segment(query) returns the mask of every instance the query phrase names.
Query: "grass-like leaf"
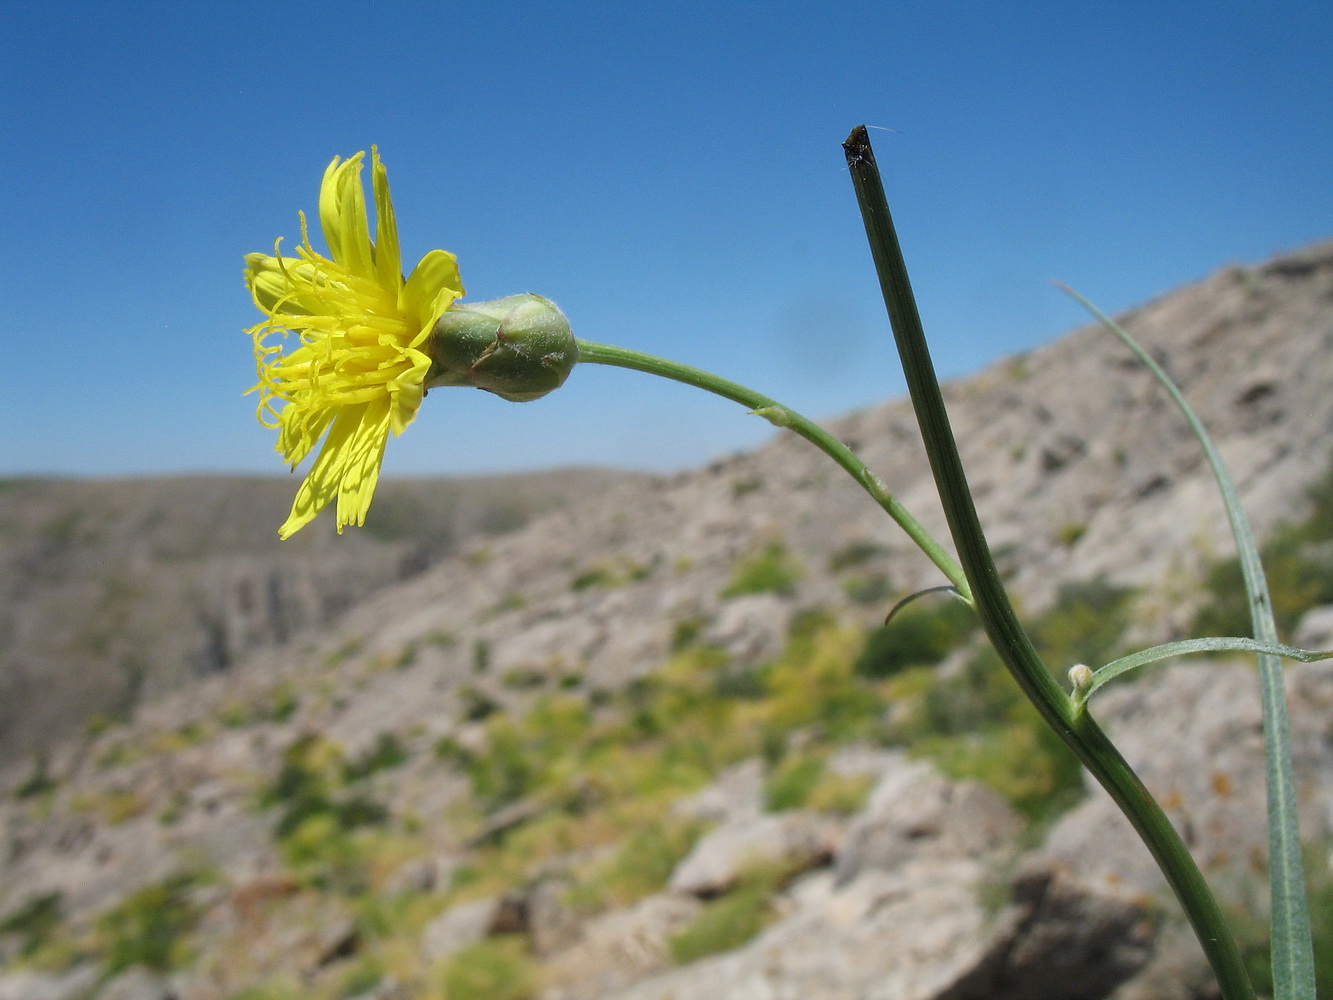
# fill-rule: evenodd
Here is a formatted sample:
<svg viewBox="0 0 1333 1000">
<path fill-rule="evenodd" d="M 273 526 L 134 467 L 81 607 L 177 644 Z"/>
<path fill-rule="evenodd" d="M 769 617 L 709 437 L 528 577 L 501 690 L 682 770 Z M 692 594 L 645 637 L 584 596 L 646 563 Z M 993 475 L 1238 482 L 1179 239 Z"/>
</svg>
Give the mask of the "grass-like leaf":
<svg viewBox="0 0 1333 1000">
<path fill-rule="evenodd" d="M 1111 680 L 1137 667 L 1183 655 L 1208 652 L 1250 652 L 1307 662 L 1333 658 L 1333 651 L 1314 651 L 1242 637 L 1210 637 L 1173 642 L 1156 646 L 1122 657 L 1093 671 L 1091 682 L 1082 694 L 1083 701 Z"/>
<path fill-rule="evenodd" d="M 1270 651 L 1257 651 L 1265 740 L 1272 915 L 1271 939 L 1274 1000 L 1312 1000 L 1315 996 L 1313 949 L 1303 867 L 1282 669 L 1277 654 Z M 1171 378 L 1123 328 L 1068 286 L 1058 285 L 1120 339 L 1157 378 L 1187 419 L 1201 445 L 1218 484 L 1238 549 L 1256 640 L 1272 646 L 1278 641 L 1268 588 L 1255 539 L 1232 480 L 1208 432 Z"/>
</svg>

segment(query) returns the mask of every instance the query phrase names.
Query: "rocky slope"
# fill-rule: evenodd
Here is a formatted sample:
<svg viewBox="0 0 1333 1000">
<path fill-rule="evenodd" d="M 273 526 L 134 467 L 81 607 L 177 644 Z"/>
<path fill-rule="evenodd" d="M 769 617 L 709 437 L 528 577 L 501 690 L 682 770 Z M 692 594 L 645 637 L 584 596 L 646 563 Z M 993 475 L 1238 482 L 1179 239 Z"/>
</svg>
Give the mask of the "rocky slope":
<svg viewBox="0 0 1333 1000">
<path fill-rule="evenodd" d="M 866 631 L 897 596 L 940 581 L 871 502 L 803 442 L 785 438 L 666 481 L 625 478 L 502 536 L 469 539 L 408 578 L 367 587 L 337 620 L 277 637 L 184 689 L 145 701 L 129 723 L 85 733 L 0 774 L 0 819 L 8 846 L 0 882 L 0 998 L 122 998 L 447 997 L 451 1000 L 654 1000 L 691 995 L 769 998 L 1184 998 L 1210 995 L 1198 958 L 1144 853 L 1098 794 L 1086 795 L 970 639 L 917 641 L 918 659 L 888 664 L 908 633 L 889 629 L 887 660 L 867 661 Z M 1087 648 L 1049 623 L 1046 608 L 1090 632 L 1116 624 L 1099 649 L 1183 634 L 1204 598 L 1200 574 L 1229 548 L 1222 511 L 1192 439 L 1159 390 L 1112 338 L 1089 328 L 946 389 L 983 520 L 1011 584 L 1058 670 Z M 1214 433 L 1261 535 L 1308 512 L 1306 490 L 1327 469 L 1333 403 L 1333 243 L 1252 268 L 1232 267 L 1120 318 L 1175 376 Z M 1252 672 L 1245 665 L 1191 663 L 1108 692 L 1095 707 L 1161 797 L 1230 907 L 1263 910 L 1262 764 Z M 1304 834 L 1323 859 L 1333 823 L 1333 670 L 1315 665 L 1290 671 Z M 897 400 L 834 425 L 920 518 L 944 533 L 907 405 Z M 239 602 L 223 537 L 198 583 Z M 308 585 L 315 596 L 344 583 L 335 570 Z M 1322 641 L 1319 611 L 1301 625 L 1305 642 Z M 368 544 L 348 535 L 309 543 L 319 549 Z"/>
</svg>

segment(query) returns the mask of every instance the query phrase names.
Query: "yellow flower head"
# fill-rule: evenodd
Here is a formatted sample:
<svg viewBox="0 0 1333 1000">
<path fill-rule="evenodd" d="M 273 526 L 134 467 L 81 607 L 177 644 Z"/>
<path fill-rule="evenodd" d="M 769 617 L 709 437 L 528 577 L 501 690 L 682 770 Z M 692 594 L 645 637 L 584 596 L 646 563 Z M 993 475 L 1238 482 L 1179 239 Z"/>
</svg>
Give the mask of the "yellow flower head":
<svg viewBox="0 0 1333 1000">
<path fill-rule="evenodd" d="M 331 257 L 318 254 L 310 245 L 304 214 L 300 215 L 303 237 L 294 257 L 282 257 L 278 240 L 273 255 L 247 254 L 246 283 L 265 319 L 251 329 L 258 371 L 259 421 L 279 430 L 276 449 L 295 468 L 327 431 L 324 442 L 278 534 L 285 539 L 311 521 L 336 495 L 338 531 L 348 524 L 363 524 L 378 478 L 389 431 L 398 434 L 412 421 L 424 395 L 424 381 L 432 362 L 424 348 L 439 318 L 463 292 L 454 254 L 432 249 L 404 281 L 386 171 L 372 146 L 371 159 L 377 238 L 370 239 L 362 180 L 363 152 L 342 161 L 336 156 L 323 175 L 318 214 Z M 295 333 L 300 345 L 287 339 Z"/>
</svg>

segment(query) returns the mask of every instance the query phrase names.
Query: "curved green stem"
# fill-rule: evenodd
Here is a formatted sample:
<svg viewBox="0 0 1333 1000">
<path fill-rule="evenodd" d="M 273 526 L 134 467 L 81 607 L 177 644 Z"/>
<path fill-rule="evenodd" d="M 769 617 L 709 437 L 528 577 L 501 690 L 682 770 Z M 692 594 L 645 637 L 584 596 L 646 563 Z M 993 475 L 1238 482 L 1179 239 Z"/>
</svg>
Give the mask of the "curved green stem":
<svg viewBox="0 0 1333 1000">
<path fill-rule="evenodd" d="M 1136 774 L 1088 712 L 1075 712 L 1072 700 L 1051 675 L 1020 624 L 993 561 L 973 503 L 926 342 L 874 156 L 864 127 L 856 128 L 844 146 L 883 293 L 937 487 L 962 564 L 972 586 L 976 609 L 990 640 L 1029 700 L 1108 792 L 1145 842 L 1181 903 L 1217 977 L 1225 1000 L 1253 1000 L 1254 993 L 1240 955 L 1212 894 L 1178 833 Z"/>
<path fill-rule="evenodd" d="M 971 589 L 960 565 L 889 491 L 884 483 L 844 444 L 813 421 L 768 397 L 739 384 L 699 369 L 631 349 L 578 340 L 579 361 L 631 369 L 663 377 L 702 389 L 743 405 L 777 426 L 789 429 L 818 447 L 842 467 L 875 500 L 935 564 L 968 603 L 972 603 Z"/>
</svg>

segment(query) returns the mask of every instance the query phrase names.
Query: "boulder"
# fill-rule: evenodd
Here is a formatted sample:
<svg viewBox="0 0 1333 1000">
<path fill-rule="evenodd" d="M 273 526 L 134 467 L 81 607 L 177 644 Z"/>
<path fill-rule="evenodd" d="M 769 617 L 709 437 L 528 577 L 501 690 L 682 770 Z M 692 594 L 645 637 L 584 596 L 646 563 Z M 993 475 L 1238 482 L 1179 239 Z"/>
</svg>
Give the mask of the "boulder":
<svg viewBox="0 0 1333 1000">
<path fill-rule="evenodd" d="M 804 811 L 790 811 L 736 819 L 719 827 L 703 837 L 673 871 L 667 887 L 672 891 L 709 899 L 732 889 L 751 868 L 777 864 L 789 872 L 799 872 L 828 863 L 836 852 L 841 836 L 841 823 L 831 817 Z"/>
<path fill-rule="evenodd" d="M 900 751 L 886 764 L 864 810 L 852 820 L 836 860 L 836 871 L 840 881 L 849 881 L 868 868 L 893 869 L 917 857 L 949 858 L 977 856 L 1012 844 L 1023 828 L 1022 819 L 997 795 L 975 781 L 949 782 L 928 761 L 911 759 Z"/>
<path fill-rule="evenodd" d="M 449 908 L 427 924 L 422 931 L 421 946 L 423 957 L 429 962 L 447 958 L 468 945 L 480 940 L 488 935 L 501 909 L 500 897 L 487 897 L 471 902 L 465 903 Z"/>
<path fill-rule="evenodd" d="M 672 967 L 669 939 L 685 928 L 703 906 L 693 897 L 662 894 L 648 898 L 633 906 L 601 915 L 585 923 L 578 942 L 552 957 L 546 968 L 546 987 L 541 994 L 541 1000 L 594 1000 L 624 988 L 644 977 Z"/>
</svg>

